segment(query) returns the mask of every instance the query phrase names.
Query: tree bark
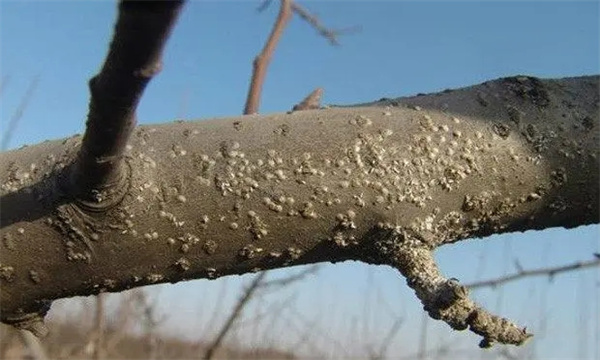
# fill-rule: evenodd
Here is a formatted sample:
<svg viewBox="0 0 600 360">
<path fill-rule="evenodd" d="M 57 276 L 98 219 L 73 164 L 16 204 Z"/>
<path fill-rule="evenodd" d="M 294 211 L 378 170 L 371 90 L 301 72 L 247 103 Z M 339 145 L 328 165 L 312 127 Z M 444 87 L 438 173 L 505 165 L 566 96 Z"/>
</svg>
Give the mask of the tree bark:
<svg viewBox="0 0 600 360">
<path fill-rule="evenodd" d="M 458 330 L 468 325 L 478 333 L 474 311 L 457 323 L 447 318 L 446 289 L 462 300 L 462 292 L 451 280 L 446 283 L 426 254 L 443 245 L 490 234 L 558 227 L 572 227 L 599 222 L 599 76 L 544 80 L 521 76 L 490 81 L 476 86 L 415 97 L 382 100 L 362 106 L 213 120 L 136 127 L 125 154 L 129 189 L 121 202 L 98 213 L 79 205 L 64 188 L 81 143 L 81 136 L 43 143 L 0 154 L 1 211 L 1 237 L 0 268 L 2 321 L 27 328 L 26 323 L 40 321 L 53 299 L 119 291 L 143 285 L 231 275 L 315 262 L 354 260 L 394 266 L 401 271 L 432 317 L 443 319 Z M 484 340 L 509 342 L 487 334 Z"/>
</svg>

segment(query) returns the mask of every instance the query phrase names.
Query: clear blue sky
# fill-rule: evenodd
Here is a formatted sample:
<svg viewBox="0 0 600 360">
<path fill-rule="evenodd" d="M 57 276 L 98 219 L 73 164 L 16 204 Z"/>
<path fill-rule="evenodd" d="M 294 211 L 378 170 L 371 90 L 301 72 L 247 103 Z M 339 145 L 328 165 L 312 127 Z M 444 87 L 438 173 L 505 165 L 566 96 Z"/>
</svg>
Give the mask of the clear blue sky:
<svg viewBox="0 0 600 360">
<path fill-rule="evenodd" d="M 285 32 L 266 79 L 261 109 L 262 113 L 286 111 L 317 86 L 325 88 L 324 102 L 333 104 L 354 103 L 470 85 L 503 76 L 525 74 L 543 77 L 574 76 L 599 73 L 599 1 L 461 2 L 374 1 L 301 1 L 333 29 L 361 25 L 362 31 L 342 37 L 340 47 L 332 47 L 303 21 L 295 18 Z M 0 99 L 1 132 L 13 114 L 32 80 L 39 75 L 39 84 L 9 146 L 13 147 L 83 132 L 88 99 L 87 80 L 99 69 L 105 56 L 117 10 L 113 1 L 0 1 L 0 72 L 3 89 Z M 164 70 L 149 86 L 138 111 L 139 123 L 166 122 L 177 118 L 194 119 L 241 114 L 246 94 L 252 59 L 261 48 L 277 10 L 277 0 L 265 13 L 255 13 L 259 1 L 192 1 L 187 6 L 166 49 Z M 475 293 L 480 301 L 542 334 L 526 350 L 540 358 L 593 357 L 598 355 L 598 269 L 561 276 L 553 281 L 523 281 L 500 290 Z M 321 330 L 351 347 L 358 342 L 344 316 L 355 317 L 362 326 L 358 334 L 385 332 L 390 324 L 390 315 L 375 304 L 367 315 L 362 292 L 375 283 L 392 310 L 409 318 L 391 350 L 398 355 L 414 352 L 420 329 L 419 306 L 393 272 L 350 263 L 325 267 L 316 278 L 294 288 L 309 294 L 298 296 L 296 307 L 310 319 L 317 313 L 322 315 Z M 496 276 L 513 270 L 512 263 L 516 256 L 524 267 L 547 266 L 588 259 L 600 249 L 598 225 L 567 231 L 561 230 L 509 235 L 493 240 L 477 241 L 439 251 L 443 268 L 449 275 L 465 281 Z M 220 283 L 203 281 L 160 287 L 160 298 L 177 304 L 183 312 L 171 313 L 164 327 L 194 328 L 200 320 L 192 320 L 201 297 L 213 302 Z M 446 326 L 431 329 L 431 343 L 458 342 L 463 349 L 474 345 L 474 338 L 463 333 L 454 336 Z M 357 300 L 340 304 L 339 293 Z M 240 286 L 240 278 L 225 280 L 233 287 Z M 226 301 L 234 301 L 236 294 L 231 290 Z M 369 317 L 370 325 L 361 321 Z"/>
</svg>

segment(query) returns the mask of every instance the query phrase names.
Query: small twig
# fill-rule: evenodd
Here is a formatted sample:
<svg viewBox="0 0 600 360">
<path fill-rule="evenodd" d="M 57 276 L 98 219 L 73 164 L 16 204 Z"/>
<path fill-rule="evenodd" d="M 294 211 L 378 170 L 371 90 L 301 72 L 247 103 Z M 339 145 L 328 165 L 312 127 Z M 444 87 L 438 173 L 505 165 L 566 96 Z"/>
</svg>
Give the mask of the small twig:
<svg viewBox="0 0 600 360">
<path fill-rule="evenodd" d="M 304 279 L 309 274 L 313 273 L 317 270 L 318 266 L 312 266 L 296 274 L 280 279 L 266 281 L 265 278 L 268 272 L 265 271 L 257 275 L 246 289 L 234 307 L 230 315 L 223 325 L 217 336 L 213 342 L 208 348 L 204 356 L 204 359 L 212 359 L 227 334 L 241 315 L 243 310 L 254 296 L 257 291 L 267 289 L 279 288 L 288 286 L 294 282 Z"/>
<path fill-rule="evenodd" d="M 262 89 L 268 66 L 280 38 L 293 13 L 295 13 L 308 23 L 322 36 L 329 40 L 332 45 L 339 45 L 337 38 L 343 33 L 348 33 L 352 31 L 357 31 L 357 27 L 350 28 L 343 30 L 333 30 L 324 26 L 316 16 L 298 4 L 293 0 L 280 0 L 280 10 L 271 33 L 261 53 L 254 59 L 252 76 L 244 110 L 245 115 L 258 113 Z M 316 108 L 320 107 L 320 98 L 322 93 L 322 89 L 318 89 L 306 98 L 307 103 L 303 105 L 304 102 L 297 105 L 299 108 L 294 107 L 292 111 Z M 272 2 L 272 0 L 266 0 L 258 7 L 258 11 L 264 11 Z"/>
<path fill-rule="evenodd" d="M 265 271 L 257 275 L 246 289 L 233 309 L 230 315 L 222 327 L 215 339 L 205 352 L 204 359 L 208 360 L 212 359 L 227 334 L 232 327 L 234 323 L 239 317 L 246 305 L 260 286 L 268 272 Z"/>
<path fill-rule="evenodd" d="M 270 35 L 264 47 L 259 55 L 253 60 L 253 71 L 247 98 L 244 110 L 244 115 L 253 114 L 258 112 L 261 95 L 267 68 L 277 45 L 286 26 L 291 18 L 292 13 L 291 8 L 291 0 L 281 0 L 280 10 Z"/>
<path fill-rule="evenodd" d="M 33 79 L 15 112 L 13 114 L 4 133 L 0 146 L 2 151 L 6 150 L 15 130 L 25 111 L 34 93 L 37 88 L 39 82 L 40 76 L 38 75 Z M 7 81 L 3 79 L 2 85 L 3 89 Z"/>
<path fill-rule="evenodd" d="M 291 306 L 296 298 L 296 294 L 288 297 L 279 302 L 272 305 L 265 311 L 252 316 L 252 317 L 237 322 L 236 327 L 239 330 L 243 328 L 253 324 L 255 325 L 261 321 L 268 317 L 276 318 L 280 316 L 283 311 Z"/>
<path fill-rule="evenodd" d="M 392 342 L 392 341 L 397 334 L 401 327 L 404 321 L 402 317 L 397 317 L 388 331 L 386 335 L 381 342 L 381 343 L 377 352 L 373 358 L 376 359 L 385 359 L 388 349 Z"/>
<path fill-rule="evenodd" d="M 324 37 L 333 45 L 339 45 L 338 36 L 347 33 L 359 31 L 361 27 L 356 26 L 344 29 L 333 30 L 326 27 L 322 24 L 316 15 L 312 14 L 307 10 L 293 1 L 292 6 L 292 10 L 299 16 L 304 20 L 310 24 L 320 35 Z"/>
<path fill-rule="evenodd" d="M 313 274 L 318 271 L 320 265 L 312 265 L 301 271 L 295 274 L 279 279 L 272 280 L 264 282 L 259 285 L 262 289 L 270 288 L 271 289 L 275 288 L 277 289 L 288 286 L 292 283 L 302 280 L 309 275 Z"/>
<path fill-rule="evenodd" d="M 523 270 L 522 268 L 518 268 L 519 271 L 517 273 L 501 277 L 494 279 L 479 281 L 464 285 L 470 289 L 474 289 L 484 287 L 494 287 L 526 277 L 547 275 L 551 278 L 558 274 L 565 272 L 583 269 L 596 266 L 600 266 L 600 258 L 583 262 L 578 262 L 562 266 L 536 269 L 532 270 Z"/>
</svg>

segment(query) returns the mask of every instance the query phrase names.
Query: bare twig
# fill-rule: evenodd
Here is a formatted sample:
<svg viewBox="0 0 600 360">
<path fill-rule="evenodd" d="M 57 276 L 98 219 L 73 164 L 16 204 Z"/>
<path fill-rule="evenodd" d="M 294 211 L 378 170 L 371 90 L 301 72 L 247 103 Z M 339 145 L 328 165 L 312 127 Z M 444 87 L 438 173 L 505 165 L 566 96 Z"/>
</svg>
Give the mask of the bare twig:
<svg viewBox="0 0 600 360">
<path fill-rule="evenodd" d="M 253 61 L 253 71 L 244 112 L 244 114 L 253 114 L 258 112 L 261 94 L 267 69 L 278 42 L 287 24 L 291 18 L 292 13 L 291 8 L 291 0 L 281 0 L 280 10 L 270 35 L 262 51 Z"/>
<path fill-rule="evenodd" d="M 109 52 L 100 73 L 90 80 L 89 85 L 91 96 L 85 134 L 72 177 L 72 187 L 75 194 L 84 204 L 94 208 L 104 208 L 120 200 L 117 189 L 123 185 L 125 174 L 122 158 L 126 144 L 135 125 L 135 112 L 146 85 L 161 70 L 163 49 L 183 5 L 183 0 L 170 1 L 143 2 L 122 0 L 119 5 L 119 14 Z"/>
<path fill-rule="evenodd" d="M 551 278 L 560 273 L 583 269 L 591 267 L 600 266 L 600 257 L 593 260 L 581 262 L 577 262 L 570 264 L 556 267 L 552 267 L 529 270 L 525 270 L 518 267 L 519 269 L 517 273 L 493 279 L 479 281 L 464 285 L 465 286 L 471 289 L 486 287 L 494 287 L 526 277 L 539 276 L 547 275 Z"/>
<path fill-rule="evenodd" d="M 333 30 L 326 27 L 322 24 L 316 15 L 312 14 L 307 10 L 295 2 L 292 2 L 292 10 L 299 16 L 304 20 L 310 24 L 320 35 L 324 37 L 333 45 L 339 45 L 338 36 L 342 34 L 358 31 L 361 29 L 357 26 L 344 29 Z"/>
<path fill-rule="evenodd" d="M 204 333 L 206 333 L 212 329 L 217 328 L 217 322 L 219 314 L 221 314 L 225 312 L 223 308 L 225 303 L 221 300 L 226 298 L 228 288 L 227 284 L 226 279 L 222 279 L 219 291 L 217 295 L 214 308 L 209 312 L 211 315 L 209 319 L 205 322 L 204 329 Z"/>
<path fill-rule="evenodd" d="M 263 289 L 269 288 L 272 289 L 277 289 L 288 286 L 292 283 L 302 280 L 308 276 L 317 272 L 320 267 L 317 265 L 312 265 L 301 271 L 295 274 L 279 279 L 272 280 L 264 282 L 258 285 Z"/>
<path fill-rule="evenodd" d="M 33 79 L 15 112 L 13 114 L 4 133 L 0 146 L 2 151 L 6 150 L 15 130 L 25 111 L 34 93 L 37 88 L 39 82 L 40 76 L 38 75 Z M 7 81 L 3 79 L 2 85 L 2 89 L 3 89 Z"/>
<path fill-rule="evenodd" d="M 225 337 L 235 322 L 242 312 L 246 305 L 260 286 L 268 272 L 262 272 L 256 276 L 244 292 L 233 309 L 230 315 L 222 327 L 214 341 L 208 348 L 204 356 L 204 360 L 208 360 L 212 359 L 216 351 L 217 351 Z"/>
<path fill-rule="evenodd" d="M 13 114 L 5 131 L 0 144 L 0 148 L 2 151 L 6 150 L 15 130 L 25 111 L 38 85 L 40 76 L 38 75 L 31 82 L 17 109 Z M 29 352 L 29 357 L 34 360 L 45 360 L 47 357 L 43 346 L 38 338 L 29 331 L 20 329 L 22 330 L 17 330 L 21 341 L 28 350 Z M 1 95 L 10 79 L 10 76 L 3 76 L 2 81 L 0 84 L 0 95 Z"/>
<path fill-rule="evenodd" d="M 288 297 L 277 303 L 273 304 L 266 310 L 246 319 L 241 320 L 236 323 L 236 329 L 242 329 L 251 325 L 255 325 L 268 317 L 274 318 L 278 318 L 281 313 L 286 309 L 291 307 L 297 295 L 295 294 Z"/>
<path fill-rule="evenodd" d="M 254 59 L 253 66 L 253 71 L 244 111 L 245 115 L 258 113 L 262 89 L 268 66 L 277 44 L 285 28 L 291 17 L 292 13 L 295 13 L 317 30 L 319 34 L 329 40 L 332 45 L 339 45 L 337 38 L 340 34 L 358 30 L 354 27 L 343 30 L 333 30 L 324 26 L 316 16 L 298 4 L 293 0 L 280 0 L 280 11 L 270 35 L 261 53 Z M 318 88 L 300 103 L 293 107 L 292 111 L 319 108 L 322 89 Z M 258 7 L 258 11 L 264 11 L 272 2 L 272 0 L 266 0 Z"/>
<path fill-rule="evenodd" d="M 220 347 L 222 342 L 227 334 L 241 315 L 244 309 L 255 295 L 257 291 L 261 290 L 286 287 L 293 283 L 303 279 L 308 275 L 314 273 L 318 268 L 318 266 L 311 266 L 296 274 L 288 276 L 284 278 L 268 281 L 264 280 L 268 272 L 265 271 L 257 275 L 246 289 L 234 307 L 230 315 L 223 325 L 217 336 L 213 342 L 208 348 L 204 356 L 204 359 L 212 359 L 215 353 Z"/>
<path fill-rule="evenodd" d="M 397 317 L 394 321 L 388 332 L 381 342 L 379 348 L 375 354 L 372 354 L 371 359 L 376 360 L 385 359 L 388 350 L 395 336 L 396 336 L 402 325 L 404 320 L 400 317 Z"/>
<path fill-rule="evenodd" d="M 324 37 L 333 45 L 339 45 L 338 36 L 358 31 L 362 28 L 359 26 L 354 26 L 342 29 L 330 29 L 323 25 L 317 16 L 300 5 L 295 1 L 291 2 L 292 11 L 298 15 L 302 19 L 310 24 L 320 35 Z M 260 12 L 264 11 L 272 2 L 272 0 L 265 0 L 256 10 Z"/>
<path fill-rule="evenodd" d="M 331 350 L 338 350 L 343 352 L 343 356 L 337 356 L 340 358 L 348 358 L 352 357 L 351 350 L 341 342 L 339 338 L 331 335 L 332 334 L 319 328 L 320 319 L 317 317 L 312 321 L 307 320 L 304 315 L 294 308 L 290 308 L 289 314 L 283 314 L 283 316 L 287 318 L 288 325 L 296 328 L 298 333 L 300 329 L 293 325 L 295 321 L 301 323 L 304 328 L 309 330 L 310 334 L 301 338 L 301 342 L 297 343 L 297 346 L 303 342 L 309 346 L 313 346 L 316 341 L 308 342 L 306 339 L 310 337 L 317 337 L 325 341 Z"/>
</svg>

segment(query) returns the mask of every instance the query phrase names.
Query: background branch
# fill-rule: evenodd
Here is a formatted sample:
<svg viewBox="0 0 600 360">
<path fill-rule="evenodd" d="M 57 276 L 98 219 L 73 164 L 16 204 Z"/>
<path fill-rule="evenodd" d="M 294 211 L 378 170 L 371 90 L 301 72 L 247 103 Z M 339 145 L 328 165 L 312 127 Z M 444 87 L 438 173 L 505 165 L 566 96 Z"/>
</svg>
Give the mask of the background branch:
<svg viewBox="0 0 600 360">
<path fill-rule="evenodd" d="M 497 278 L 474 282 L 463 285 L 471 289 L 486 287 L 496 287 L 500 285 L 527 277 L 538 276 L 548 276 L 550 280 L 557 274 L 593 267 L 600 266 L 600 257 L 592 260 L 574 263 L 555 267 L 549 267 L 530 270 L 518 269 L 517 273 L 500 277 Z"/>
<path fill-rule="evenodd" d="M 11 117 L 7 127 L 4 132 L 0 146 L 1 150 L 6 150 L 13 136 L 18 124 L 22 117 L 33 95 L 39 84 L 40 76 L 38 75 L 33 79 L 29 85 L 25 94 L 22 98 L 21 102 Z M 0 88 L 0 95 L 8 81 L 3 79 L 2 84 Z"/>
<path fill-rule="evenodd" d="M 260 54 L 253 60 L 253 71 L 245 107 L 243 113 L 247 115 L 250 114 L 258 113 L 263 84 L 271 58 L 287 24 L 291 18 L 291 4 L 292 0 L 281 0 L 280 10 L 271 32 Z"/>
</svg>

